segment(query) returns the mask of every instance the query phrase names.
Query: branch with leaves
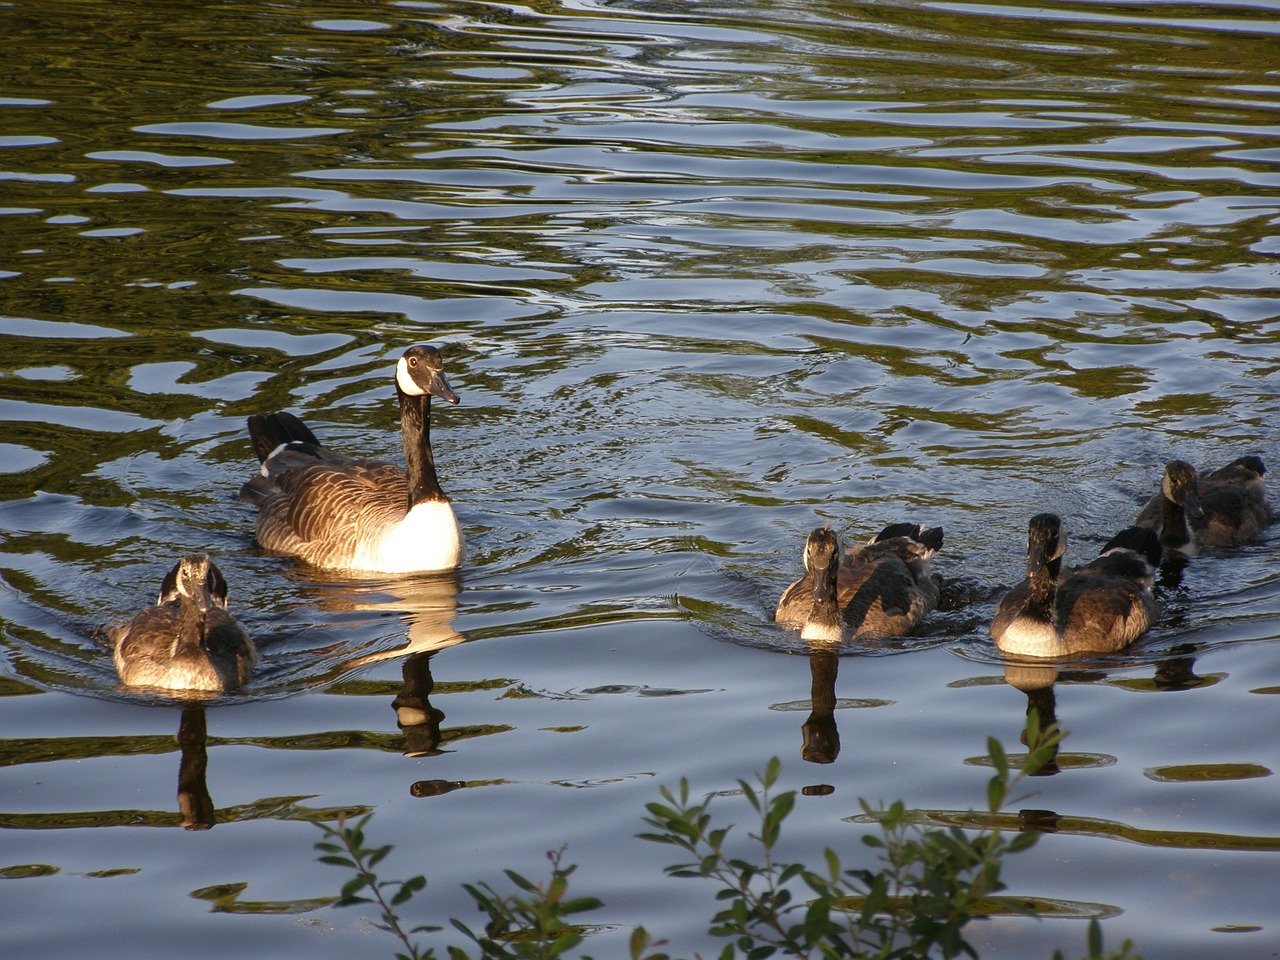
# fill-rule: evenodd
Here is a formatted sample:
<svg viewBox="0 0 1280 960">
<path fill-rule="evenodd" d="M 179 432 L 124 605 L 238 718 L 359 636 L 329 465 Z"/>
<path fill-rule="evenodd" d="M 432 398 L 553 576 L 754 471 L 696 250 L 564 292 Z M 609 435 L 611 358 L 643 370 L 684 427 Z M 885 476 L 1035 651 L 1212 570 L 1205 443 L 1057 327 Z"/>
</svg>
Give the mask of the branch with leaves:
<svg viewBox="0 0 1280 960">
<path fill-rule="evenodd" d="M 860 800 L 865 815 L 879 826 L 879 835 L 864 835 L 862 843 L 878 853 L 874 867 L 846 870 L 836 852 L 826 848 L 821 869 L 781 861 L 777 855 L 784 823 L 794 810 L 795 792 L 776 792 L 782 766 L 775 757 L 754 784 L 739 780 L 738 788 L 760 823 L 757 832 L 747 834 L 756 856 L 733 855 L 730 826 L 716 827 L 710 810 L 714 797 L 693 801 L 687 781 L 661 791 L 661 801 L 648 804 L 644 839 L 678 848 L 691 860 L 666 869 L 669 876 L 713 880 L 722 908 L 712 918 L 708 932 L 727 941 L 718 960 L 760 960 L 778 954 L 803 960 L 914 960 L 932 957 L 978 956 L 961 934 L 970 920 L 989 914 L 997 903 L 1007 911 L 1032 912 L 1017 898 L 999 898 L 1003 859 L 1030 847 L 1038 835 L 1029 831 L 1007 836 L 994 827 L 932 829 L 910 815 L 901 802 L 875 808 Z M 517 891 L 503 896 L 487 883 L 463 885 L 488 922 L 477 932 L 456 918 L 450 923 L 478 949 L 477 960 L 558 960 L 582 944 L 588 929 L 576 921 L 580 915 L 604 906 L 596 897 L 569 897 L 569 878 L 577 867 L 563 862 L 564 848 L 548 853 L 550 880 L 537 884 L 511 869 L 504 872 Z M 321 861 L 354 871 L 336 905 L 375 903 L 382 912 L 377 927 L 396 936 L 406 949 L 396 960 L 435 960 L 435 951 L 416 945 L 412 935 L 440 931 L 442 927 L 425 925 L 405 929 L 395 910 L 427 886 L 425 877 L 380 881 L 373 869 L 392 847 L 365 848 L 367 815 L 354 824 L 320 825 L 327 839 L 316 844 Z M 1063 737 L 1055 726 L 1042 731 L 1033 711 L 1027 721 L 1028 752 L 1016 772 L 998 741 L 986 742 L 993 773 L 987 785 L 987 810 L 994 815 L 1011 803 L 1018 784 L 1050 761 Z M 631 960 L 672 960 L 641 926 L 635 929 L 630 942 Z M 1119 953 L 1105 954 L 1099 924 L 1090 922 L 1087 960 L 1137 960 L 1126 941 Z M 457 946 L 449 946 L 448 960 L 469 960 L 474 955 Z"/>
</svg>

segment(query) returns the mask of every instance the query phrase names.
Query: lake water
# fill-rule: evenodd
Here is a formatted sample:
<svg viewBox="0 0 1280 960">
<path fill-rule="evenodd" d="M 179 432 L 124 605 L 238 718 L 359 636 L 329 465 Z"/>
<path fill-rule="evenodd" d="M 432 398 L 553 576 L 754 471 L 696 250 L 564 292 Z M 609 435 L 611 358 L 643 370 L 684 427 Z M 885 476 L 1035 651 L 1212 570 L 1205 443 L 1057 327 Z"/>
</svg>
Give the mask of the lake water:
<svg viewBox="0 0 1280 960">
<path fill-rule="evenodd" d="M 1076 919 L 986 920 L 969 929 L 984 959 L 1082 953 L 1087 915 L 1150 958 L 1259 958 L 1279 944 L 1280 533 L 1163 571 L 1161 622 L 1126 655 L 1053 669 L 1006 666 L 985 632 L 997 597 L 1020 576 L 1029 515 L 1060 511 L 1078 562 L 1128 522 L 1173 456 L 1213 467 L 1247 451 L 1280 463 L 1280 21 L 1275 3 L 550 0 L 526 5 L 484 2 L 113 4 L 20 0 L 0 7 L 0 559 L 0 943 L 7 958 L 131 958 L 180 946 L 185 957 L 390 958 L 396 945 L 357 910 L 326 907 L 346 876 L 315 861 L 316 820 L 374 810 L 369 841 L 396 845 L 382 875 L 430 877 L 405 914 L 415 924 L 479 917 L 460 883 L 546 873 L 545 853 L 566 843 L 576 891 L 604 899 L 587 952 L 618 958 L 637 922 L 684 954 L 710 953 L 711 888 L 662 876 L 674 853 L 634 837 L 661 784 L 725 792 L 779 755 L 786 789 L 807 789 L 784 833 L 783 856 L 805 859 L 829 844 L 860 864 L 859 800 L 899 799 L 941 824 L 984 802 L 986 736 L 1016 752 L 1028 704 L 1053 711 L 1068 734 L 1051 774 L 1034 779 L 1005 822 L 1049 831 L 1005 870 L 1013 894 L 1064 901 Z M 391 366 L 410 342 L 439 344 L 461 406 L 433 408 L 435 453 L 470 546 L 457 578 L 337 581 L 261 553 L 236 490 L 256 467 L 243 426 L 247 414 L 287 407 L 346 452 L 400 457 Z M 828 520 L 848 542 L 905 518 L 945 526 L 946 604 L 915 638 L 823 656 L 770 622 L 809 528 Z M 210 551 L 230 580 L 232 609 L 260 642 L 262 666 L 244 692 L 187 709 L 119 688 L 100 631 L 149 602 L 175 556 Z M 745 822 L 742 802 L 726 795 L 722 815 Z"/>
</svg>

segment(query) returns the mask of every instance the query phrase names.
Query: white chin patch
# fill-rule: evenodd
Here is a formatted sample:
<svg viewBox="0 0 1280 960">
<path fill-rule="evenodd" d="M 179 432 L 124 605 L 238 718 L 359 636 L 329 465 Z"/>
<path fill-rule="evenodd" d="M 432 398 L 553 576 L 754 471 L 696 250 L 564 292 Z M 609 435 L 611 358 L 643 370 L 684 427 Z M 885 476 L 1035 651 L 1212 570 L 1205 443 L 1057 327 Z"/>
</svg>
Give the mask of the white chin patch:
<svg viewBox="0 0 1280 960">
<path fill-rule="evenodd" d="M 427 392 L 417 384 L 410 375 L 408 371 L 408 365 L 406 359 L 402 357 L 398 362 L 396 373 L 396 381 L 401 391 L 407 395 L 418 396 L 424 395 Z"/>
</svg>

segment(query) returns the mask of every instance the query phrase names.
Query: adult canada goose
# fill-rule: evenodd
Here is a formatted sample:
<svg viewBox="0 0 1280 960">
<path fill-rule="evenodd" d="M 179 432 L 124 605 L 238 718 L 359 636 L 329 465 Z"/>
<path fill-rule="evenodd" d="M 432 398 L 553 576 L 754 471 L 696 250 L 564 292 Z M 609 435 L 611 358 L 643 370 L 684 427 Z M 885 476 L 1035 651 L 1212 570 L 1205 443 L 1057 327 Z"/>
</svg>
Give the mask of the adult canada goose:
<svg viewBox="0 0 1280 960">
<path fill-rule="evenodd" d="M 825 526 L 810 532 L 804 550 L 805 575 L 785 589 L 774 615 L 777 622 L 800 625 L 802 640 L 840 640 L 846 629 L 851 636 L 871 634 L 898 636 L 907 633 L 938 605 L 939 582 L 930 567 L 931 558 L 943 546 L 943 528 L 925 528 L 921 525 L 900 523 L 888 526 L 869 542 L 841 555 L 836 534 Z"/>
<path fill-rule="evenodd" d="M 1198 477 L 1196 469 L 1184 460 L 1173 460 L 1167 464 L 1159 492 L 1150 499 L 1137 516 L 1135 524 L 1156 530 L 1165 551 L 1194 555 L 1204 546 L 1233 546 L 1251 542 L 1273 521 L 1273 514 L 1267 502 L 1264 481 L 1266 467 L 1259 456 L 1250 455 L 1241 457 L 1203 477 Z"/>
<path fill-rule="evenodd" d="M 1021 656 L 1050 657 L 1112 652 L 1127 646 L 1147 631 L 1156 618 L 1157 606 L 1153 592 L 1155 569 L 1162 555 L 1157 536 L 1147 528 L 1129 527 L 1110 540 L 1094 561 L 1061 574 L 1065 544 L 1059 516 L 1044 512 L 1033 517 L 1028 526 L 1027 577 L 1005 595 L 999 603 L 989 632 L 1001 650 Z"/>
<path fill-rule="evenodd" d="M 122 683 L 131 686 L 151 686 L 179 690 L 224 692 L 246 683 L 257 660 L 255 647 L 243 629 L 227 611 L 227 584 L 221 572 L 205 553 L 192 553 L 181 558 L 164 578 L 156 605 L 145 608 L 126 625 L 110 632 L 115 646 L 114 661 Z"/>
<path fill-rule="evenodd" d="M 326 569 L 365 574 L 445 571 L 457 567 L 465 553 L 462 535 L 453 508 L 439 484 L 429 438 L 430 399 L 433 395 L 455 405 L 459 398 L 447 382 L 437 348 L 415 344 L 396 362 L 395 385 L 401 411 L 401 428 L 406 469 L 385 461 L 356 459 L 327 450 L 300 420 L 285 412 L 251 416 L 248 421 L 249 434 L 262 467 L 259 475 L 244 483 L 240 498 L 259 507 L 256 530 L 261 547 Z"/>
</svg>

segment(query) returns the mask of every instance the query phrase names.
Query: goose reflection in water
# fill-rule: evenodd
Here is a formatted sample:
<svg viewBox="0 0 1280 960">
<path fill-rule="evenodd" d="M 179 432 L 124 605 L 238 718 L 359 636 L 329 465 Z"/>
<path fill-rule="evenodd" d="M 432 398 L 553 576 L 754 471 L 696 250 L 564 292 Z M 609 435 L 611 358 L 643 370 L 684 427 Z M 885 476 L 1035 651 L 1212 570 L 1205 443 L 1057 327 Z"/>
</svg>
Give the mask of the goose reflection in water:
<svg viewBox="0 0 1280 960">
<path fill-rule="evenodd" d="M 831 644 L 814 644 L 809 651 L 810 695 L 807 703 L 809 712 L 801 728 L 802 737 L 801 756 L 807 762 L 822 765 L 833 764 L 841 754 L 841 740 L 835 714 L 838 709 L 871 708 L 889 705 L 890 701 L 873 698 L 840 699 L 837 695 L 836 686 L 841 658 Z M 811 785 L 803 788 L 802 793 L 807 796 L 824 795 L 834 792 L 834 788 L 827 785 Z"/>
<path fill-rule="evenodd" d="M 342 674 L 384 661 L 401 659 L 402 687 L 391 703 L 398 727 L 404 736 L 404 755 L 411 758 L 439 756 L 443 713 L 429 702 L 435 685 L 432 669 L 433 657 L 441 650 L 468 640 L 452 626 L 457 610 L 458 579 L 451 574 L 409 577 L 374 585 L 358 582 L 329 582 L 304 588 L 309 600 L 322 610 L 334 612 L 373 612 L 384 615 L 399 614 L 405 625 L 404 643 L 384 649 L 384 638 L 373 640 L 355 650 L 343 653 L 336 666 Z"/>
<path fill-rule="evenodd" d="M 1060 681 L 1071 683 L 1094 683 L 1106 680 L 1111 685 L 1141 692 L 1179 692 L 1217 683 L 1216 677 L 1194 673 L 1196 647 L 1184 644 L 1173 648 L 1168 655 L 1155 662 L 1152 677 L 1109 678 L 1106 669 L 1063 669 L 1051 664 L 1028 662 L 1007 663 L 1004 669 L 1006 683 L 1025 693 L 1027 700 L 1026 713 L 1029 719 L 1033 712 L 1037 715 L 1039 729 L 1043 731 L 1058 723 L 1055 684 Z M 1060 772 L 1059 744 L 1055 744 L 1045 763 L 1026 771 L 1030 776 L 1048 776 Z M 1102 758 L 1083 754 L 1072 754 L 1072 759 L 1097 762 Z M 1029 742 L 1026 725 L 1020 733 L 1020 742 L 1025 745 Z"/>
<path fill-rule="evenodd" d="M 803 760 L 818 764 L 830 764 L 836 760 L 840 751 L 840 736 L 834 714 L 837 703 L 835 685 L 838 673 L 839 658 L 832 652 L 813 652 L 809 657 L 811 678 L 811 712 L 802 727 L 803 739 L 801 753 Z"/>
<path fill-rule="evenodd" d="M 1005 668 L 1005 678 L 1007 683 L 1023 692 L 1027 698 L 1026 713 L 1029 719 L 1033 713 L 1037 715 L 1039 729 L 1044 732 L 1057 724 L 1054 684 L 1058 677 L 1059 670 L 1051 665 L 1027 664 L 1007 664 Z M 1028 776 L 1049 776 L 1059 772 L 1058 757 L 1060 743 L 1055 743 L 1042 764 L 1026 770 Z M 1028 744 L 1027 726 L 1023 727 L 1019 741 L 1024 745 Z"/>
<path fill-rule="evenodd" d="M 217 824 L 215 808 L 206 783 L 207 759 L 207 733 L 205 707 L 190 705 L 182 709 L 180 723 L 176 738 L 181 754 L 179 769 L 177 799 L 183 828 L 190 831 L 207 830 Z"/>
</svg>

